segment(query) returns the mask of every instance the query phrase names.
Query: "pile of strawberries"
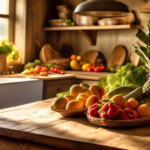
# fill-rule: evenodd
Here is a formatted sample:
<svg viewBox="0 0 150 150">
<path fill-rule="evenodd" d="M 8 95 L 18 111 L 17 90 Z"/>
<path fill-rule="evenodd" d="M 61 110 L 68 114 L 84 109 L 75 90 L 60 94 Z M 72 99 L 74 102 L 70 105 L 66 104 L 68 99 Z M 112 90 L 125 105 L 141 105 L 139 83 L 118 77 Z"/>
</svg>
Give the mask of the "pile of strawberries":
<svg viewBox="0 0 150 150">
<path fill-rule="evenodd" d="M 127 108 L 123 110 L 121 107 L 109 102 L 105 103 L 104 105 L 98 104 L 93 104 L 90 108 L 89 106 L 88 112 L 89 110 L 89 115 L 92 117 L 98 117 L 102 119 L 105 119 L 118 120 L 116 119 L 121 120 L 137 119 L 140 117 L 138 116 L 129 108 Z"/>
</svg>

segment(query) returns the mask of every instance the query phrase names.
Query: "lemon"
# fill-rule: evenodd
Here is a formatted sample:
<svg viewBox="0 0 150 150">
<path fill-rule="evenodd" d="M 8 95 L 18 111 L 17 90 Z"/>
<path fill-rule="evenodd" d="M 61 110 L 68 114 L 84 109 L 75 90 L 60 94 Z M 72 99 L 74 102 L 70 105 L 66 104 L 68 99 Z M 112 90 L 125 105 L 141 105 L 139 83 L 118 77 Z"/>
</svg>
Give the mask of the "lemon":
<svg viewBox="0 0 150 150">
<path fill-rule="evenodd" d="M 80 61 L 82 61 L 82 57 L 81 56 L 77 56 L 77 60 Z"/>
<path fill-rule="evenodd" d="M 81 70 L 81 67 L 79 65 L 77 60 L 71 60 L 70 65 L 70 67 L 74 70 Z"/>
<path fill-rule="evenodd" d="M 83 71 L 87 71 L 88 68 L 92 66 L 90 63 L 85 63 L 87 64 L 82 65 L 82 69 Z"/>
</svg>

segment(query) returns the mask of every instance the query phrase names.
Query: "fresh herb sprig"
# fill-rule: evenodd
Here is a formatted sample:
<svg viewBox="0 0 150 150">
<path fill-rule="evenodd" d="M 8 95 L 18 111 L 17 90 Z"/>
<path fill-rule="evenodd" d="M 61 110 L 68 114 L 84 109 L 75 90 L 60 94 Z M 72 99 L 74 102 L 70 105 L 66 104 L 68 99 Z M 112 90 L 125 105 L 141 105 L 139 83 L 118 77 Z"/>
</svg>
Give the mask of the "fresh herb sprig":
<svg viewBox="0 0 150 150">
<path fill-rule="evenodd" d="M 4 54 L 8 55 L 12 53 L 15 49 L 15 46 L 11 44 L 6 40 L 2 40 L 1 42 L 0 40 L 0 54 Z"/>
</svg>

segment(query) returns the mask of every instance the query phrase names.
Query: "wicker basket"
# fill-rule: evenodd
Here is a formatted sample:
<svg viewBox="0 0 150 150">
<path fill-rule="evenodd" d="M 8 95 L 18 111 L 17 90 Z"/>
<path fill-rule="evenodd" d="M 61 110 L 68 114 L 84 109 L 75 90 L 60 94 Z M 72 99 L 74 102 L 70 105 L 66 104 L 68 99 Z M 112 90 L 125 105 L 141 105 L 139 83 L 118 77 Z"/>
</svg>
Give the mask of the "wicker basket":
<svg viewBox="0 0 150 150">
<path fill-rule="evenodd" d="M 121 127 L 119 128 L 124 127 L 133 127 L 140 126 L 148 124 L 150 124 L 150 117 L 141 118 L 137 119 L 129 120 L 107 120 L 109 119 L 103 120 L 99 118 L 90 117 L 89 113 L 87 111 L 87 117 L 90 123 L 92 123 L 100 126 L 107 127 Z"/>
</svg>

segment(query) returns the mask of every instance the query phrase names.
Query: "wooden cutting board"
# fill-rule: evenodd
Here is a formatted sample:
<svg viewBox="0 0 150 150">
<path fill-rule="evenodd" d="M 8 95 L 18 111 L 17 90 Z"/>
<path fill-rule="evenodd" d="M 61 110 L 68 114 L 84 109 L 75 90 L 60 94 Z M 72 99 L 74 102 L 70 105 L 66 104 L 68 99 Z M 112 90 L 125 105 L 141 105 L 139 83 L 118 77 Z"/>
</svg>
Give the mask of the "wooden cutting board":
<svg viewBox="0 0 150 150">
<path fill-rule="evenodd" d="M 82 55 L 83 60 L 84 60 L 92 64 L 95 64 L 97 58 L 103 59 L 102 60 L 105 65 L 106 63 L 107 62 L 105 57 L 102 52 L 95 50 L 90 50 L 88 51 Z"/>
<path fill-rule="evenodd" d="M 54 59 L 62 58 L 61 57 L 61 55 L 50 46 L 52 45 L 47 44 L 43 46 L 39 54 L 39 57 L 42 63 L 44 63 L 44 64 Z"/>
<path fill-rule="evenodd" d="M 111 55 L 107 65 L 110 70 L 111 70 L 111 67 L 116 65 L 119 66 L 123 65 L 124 62 L 126 58 L 127 53 L 125 49 L 122 45 L 117 45 L 119 46 L 116 46 Z"/>
<path fill-rule="evenodd" d="M 140 59 L 138 55 L 134 52 L 132 52 L 130 56 L 130 62 L 136 66 L 140 65 L 139 64 Z"/>
</svg>

